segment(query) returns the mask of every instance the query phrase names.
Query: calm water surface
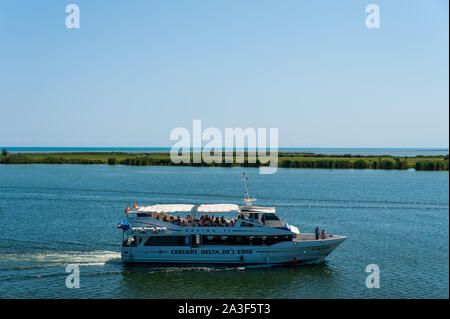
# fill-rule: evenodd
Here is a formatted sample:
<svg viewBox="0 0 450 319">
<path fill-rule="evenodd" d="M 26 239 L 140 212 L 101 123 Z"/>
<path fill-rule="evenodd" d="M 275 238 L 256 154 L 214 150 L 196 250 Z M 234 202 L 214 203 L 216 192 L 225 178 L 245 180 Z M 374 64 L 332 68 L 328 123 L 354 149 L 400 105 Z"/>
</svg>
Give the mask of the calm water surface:
<svg viewBox="0 0 450 319">
<path fill-rule="evenodd" d="M 305 232 L 312 232 L 315 226 L 325 228 L 328 233 L 347 235 L 348 239 L 321 264 L 308 266 L 264 268 L 211 268 L 205 267 L 163 268 L 122 265 L 119 252 L 122 235 L 116 224 L 124 217 L 123 210 L 134 201 L 142 205 L 158 203 L 241 203 L 243 192 L 240 168 L 144 167 L 93 165 L 0 165 L 0 298 L 327 298 L 449 298 L 449 172 L 301 169 L 279 169 L 275 175 L 259 175 L 257 169 L 246 169 L 251 187 L 250 195 L 258 199 L 257 204 L 277 206 L 278 214 Z M 365 287 L 366 265 L 375 263 L 380 267 L 380 289 L 369 289 Z M 66 264 L 80 264 L 80 289 L 66 289 Z"/>
</svg>

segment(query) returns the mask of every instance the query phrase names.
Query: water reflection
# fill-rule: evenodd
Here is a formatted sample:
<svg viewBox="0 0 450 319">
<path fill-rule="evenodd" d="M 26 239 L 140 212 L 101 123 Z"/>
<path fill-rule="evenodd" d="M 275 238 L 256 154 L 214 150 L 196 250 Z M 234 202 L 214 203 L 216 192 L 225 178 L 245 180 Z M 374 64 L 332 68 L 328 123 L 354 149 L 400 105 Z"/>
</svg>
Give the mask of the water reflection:
<svg viewBox="0 0 450 319">
<path fill-rule="evenodd" d="M 293 297 L 298 298 L 299 290 L 304 290 L 314 289 L 314 282 L 326 280 L 331 284 L 339 274 L 325 262 L 313 265 L 291 266 L 281 266 L 266 268 L 227 267 L 156 267 L 148 265 L 123 265 L 121 288 L 125 297 L 134 298 L 252 298 L 267 298 L 271 297 L 288 298 L 291 293 Z"/>
</svg>

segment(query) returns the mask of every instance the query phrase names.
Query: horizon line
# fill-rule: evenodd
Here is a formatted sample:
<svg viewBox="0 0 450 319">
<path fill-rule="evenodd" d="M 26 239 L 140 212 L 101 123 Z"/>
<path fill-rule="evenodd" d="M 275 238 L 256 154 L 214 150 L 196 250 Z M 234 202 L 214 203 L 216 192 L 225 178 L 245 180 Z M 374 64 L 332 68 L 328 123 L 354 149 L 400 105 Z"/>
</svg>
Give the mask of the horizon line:
<svg viewBox="0 0 450 319">
<path fill-rule="evenodd" d="M 434 150 L 449 150 L 449 146 L 445 146 L 441 147 L 437 146 L 433 147 L 338 147 L 328 146 L 324 147 L 312 146 L 282 146 L 277 149 L 348 149 L 373 149 L 380 150 L 384 149 L 389 150 Z M 171 149 L 173 146 L 0 146 L 0 148 L 11 148 L 15 149 L 20 148 L 64 148 L 68 149 L 73 148 L 80 148 L 93 149 L 97 148 L 104 149 Z M 244 147 L 243 149 L 248 149 L 248 147 Z M 270 147 L 266 147 L 265 149 L 270 149 Z M 228 148 L 222 147 L 223 150 Z M 234 150 L 238 148 L 233 147 Z M 257 148 L 250 148 L 253 149 L 259 149 Z M 194 149 L 192 146 L 190 149 Z"/>
</svg>

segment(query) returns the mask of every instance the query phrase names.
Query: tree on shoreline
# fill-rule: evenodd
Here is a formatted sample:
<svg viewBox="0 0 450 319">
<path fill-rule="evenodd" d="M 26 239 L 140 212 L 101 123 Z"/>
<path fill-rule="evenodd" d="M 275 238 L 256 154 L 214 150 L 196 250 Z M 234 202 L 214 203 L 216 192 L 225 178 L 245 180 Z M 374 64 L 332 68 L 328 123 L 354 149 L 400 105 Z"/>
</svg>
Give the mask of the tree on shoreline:
<svg viewBox="0 0 450 319">
<path fill-rule="evenodd" d="M 6 157 L 8 155 L 8 151 L 4 148 L 4 150 L 3 148 L 1 152 L 4 157 Z"/>
</svg>

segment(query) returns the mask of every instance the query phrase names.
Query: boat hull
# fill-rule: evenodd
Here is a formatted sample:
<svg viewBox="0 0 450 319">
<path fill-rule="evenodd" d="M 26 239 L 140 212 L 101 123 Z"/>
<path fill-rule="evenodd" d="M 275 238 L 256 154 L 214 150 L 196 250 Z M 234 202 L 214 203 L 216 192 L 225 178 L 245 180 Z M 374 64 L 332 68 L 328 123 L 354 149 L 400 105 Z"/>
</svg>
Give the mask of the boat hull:
<svg viewBox="0 0 450 319">
<path fill-rule="evenodd" d="M 336 236 L 323 240 L 296 240 L 287 242 L 283 242 L 269 246 L 263 246 L 241 245 L 237 246 L 211 245 L 205 245 L 197 247 L 185 246 L 153 246 L 123 247 L 121 252 L 122 260 L 126 263 L 146 263 L 169 264 L 220 264 L 227 265 L 231 264 L 238 265 L 282 264 L 291 263 L 317 263 L 322 261 L 337 247 L 347 238 L 344 236 Z"/>
</svg>

